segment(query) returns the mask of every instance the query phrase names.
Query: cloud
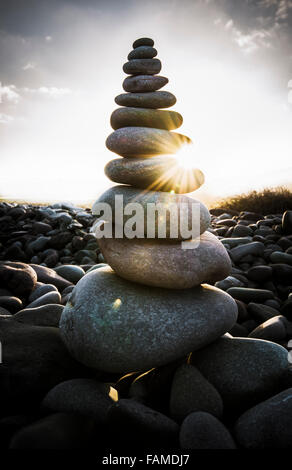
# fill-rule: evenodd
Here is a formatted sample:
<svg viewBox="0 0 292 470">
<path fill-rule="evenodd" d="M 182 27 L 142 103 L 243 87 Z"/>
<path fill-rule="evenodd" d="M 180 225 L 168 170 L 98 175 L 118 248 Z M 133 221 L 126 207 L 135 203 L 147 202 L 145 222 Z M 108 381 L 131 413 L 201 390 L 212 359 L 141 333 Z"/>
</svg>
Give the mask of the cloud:
<svg viewBox="0 0 292 470">
<path fill-rule="evenodd" d="M 22 70 L 26 71 L 27 70 L 35 69 L 36 65 L 36 64 L 32 62 L 29 62 L 23 66 L 22 69 Z"/>
<path fill-rule="evenodd" d="M 5 103 L 16 104 L 20 101 L 20 96 L 15 85 L 11 85 L 3 86 L 2 85 L 0 81 L 0 104 Z"/>
<path fill-rule="evenodd" d="M 12 121 L 15 119 L 11 116 L 3 113 L 0 113 L 0 124 L 8 124 Z"/>
<path fill-rule="evenodd" d="M 59 98 L 68 95 L 72 93 L 72 90 L 68 88 L 49 87 L 43 86 L 42 87 L 36 88 L 29 88 L 25 87 L 21 89 L 24 93 L 33 95 L 44 96 L 54 98 Z"/>
<path fill-rule="evenodd" d="M 53 38 L 51 37 L 53 36 L 47 35 L 45 38 L 45 39 L 47 42 L 51 42 Z"/>
</svg>

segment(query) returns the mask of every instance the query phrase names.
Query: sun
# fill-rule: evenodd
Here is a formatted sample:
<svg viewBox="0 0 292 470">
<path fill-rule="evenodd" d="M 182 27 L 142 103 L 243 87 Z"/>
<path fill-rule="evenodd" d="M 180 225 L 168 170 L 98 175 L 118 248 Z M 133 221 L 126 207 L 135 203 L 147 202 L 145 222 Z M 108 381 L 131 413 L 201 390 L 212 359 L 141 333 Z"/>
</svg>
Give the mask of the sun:
<svg viewBox="0 0 292 470">
<path fill-rule="evenodd" d="M 181 168 L 185 170 L 191 170 L 195 168 L 194 159 L 194 145 L 191 143 L 182 146 L 174 156 L 177 162 L 177 165 Z"/>
</svg>

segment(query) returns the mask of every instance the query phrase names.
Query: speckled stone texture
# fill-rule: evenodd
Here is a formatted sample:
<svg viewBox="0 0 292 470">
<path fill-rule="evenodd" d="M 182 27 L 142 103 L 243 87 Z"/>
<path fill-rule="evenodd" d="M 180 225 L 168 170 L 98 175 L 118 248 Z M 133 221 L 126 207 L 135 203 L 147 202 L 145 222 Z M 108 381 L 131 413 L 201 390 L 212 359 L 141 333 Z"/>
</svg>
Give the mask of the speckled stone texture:
<svg viewBox="0 0 292 470">
<path fill-rule="evenodd" d="M 175 157 L 163 157 L 143 158 L 118 158 L 110 161 L 105 167 L 105 174 L 111 180 L 117 183 L 130 185 L 137 188 L 159 191 L 164 191 L 168 192 L 173 190 L 178 194 L 188 193 L 197 190 L 204 182 L 204 174 L 197 167 L 190 170 L 186 170 L 180 166 Z"/>
<path fill-rule="evenodd" d="M 112 221 L 117 225 L 124 226 L 126 222 L 133 217 L 132 213 L 129 215 L 124 213 L 125 206 L 130 203 L 139 203 L 142 212 L 137 211 L 135 220 L 138 228 L 144 224 L 144 234 L 147 235 L 147 212 L 150 210 L 148 204 L 162 204 L 162 209 L 166 209 L 170 204 L 174 204 L 178 207 L 184 203 L 189 210 L 185 212 L 182 211 L 179 217 L 180 222 L 184 221 L 190 230 L 192 227 L 192 214 L 193 208 L 192 204 L 196 204 L 194 211 L 199 206 L 200 217 L 195 222 L 199 224 L 198 231 L 200 234 L 206 231 L 210 223 L 210 215 L 208 209 L 204 204 L 197 200 L 184 195 L 166 193 L 168 192 L 152 191 L 144 192 L 132 187 L 123 185 L 118 185 L 111 188 L 102 194 L 93 205 L 92 210 L 93 214 L 99 215 L 99 203 L 105 203 L 109 204 L 112 210 Z M 153 237 L 158 237 L 159 233 L 159 227 L 165 224 L 166 232 L 166 238 L 170 238 L 171 234 L 171 218 L 170 211 L 165 210 L 165 212 L 161 211 L 159 219 L 155 218 L 155 233 Z M 123 208 L 122 213 L 116 214 L 116 195 L 123 196 Z M 182 239 L 184 238 L 179 225 L 176 239 Z M 106 221 L 109 221 L 105 212 L 101 218 Z M 195 218 L 197 213 L 193 213 Z"/>
<path fill-rule="evenodd" d="M 154 91 L 156 92 L 138 93 L 123 93 L 115 97 L 115 101 L 117 105 L 124 106 L 150 108 L 158 109 L 159 108 L 167 108 L 173 106 L 176 102 L 176 97 L 172 93 L 165 91 Z"/>
<path fill-rule="evenodd" d="M 279 391 L 281 376 L 288 366 L 288 357 L 287 350 L 283 347 L 273 342 L 256 339 L 238 338 L 230 338 L 224 336 L 209 346 L 193 353 L 191 361 L 216 388 L 223 399 L 224 406 L 237 411 L 245 410 L 259 402 L 271 396 Z"/>
<path fill-rule="evenodd" d="M 155 58 L 153 59 L 149 59 L 143 58 L 145 59 L 133 59 L 127 62 L 123 65 L 123 71 L 127 74 L 133 75 L 142 74 L 147 74 L 151 75 L 158 74 L 160 71 L 162 66 L 160 60 Z"/>
<path fill-rule="evenodd" d="M 212 233 L 206 232 L 200 236 L 200 242 L 195 249 L 183 249 L 180 242 L 175 243 L 162 240 L 132 239 L 122 238 L 103 238 L 99 239 L 99 245 L 107 263 L 122 277 L 131 281 L 151 286 L 163 287 L 171 289 L 184 289 L 193 287 L 203 283 L 213 283 L 226 277 L 230 273 L 231 265 L 229 257 L 225 249 L 218 239 Z"/>
<path fill-rule="evenodd" d="M 108 267 L 99 269 L 85 275 L 74 288 L 72 295 L 63 312 L 60 322 L 60 328 L 63 339 L 72 355 L 80 362 L 94 368 L 111 372 L 125 373 L 138 370 L 145 370 L 162 365 L 182 357 L 190 351 L 210 343 L 230 329 L 237 320 L 237 308 L 233 299 L 222 291 L 211 286 L 203 286 L 183 291 L 158 288 L 151 288 L 126 281 L 118 276 Z"/>
<path fill-rule="evenodd" d="M 121 107 L 114 111 L 111 116 L 111 125 L 114 130 L 124 127 L 133 127 L 138 126 L 170 130 L 176 129 L 182 125 L 183 119 L 181 115 L 175 111 L 161 110 L 145 108 L 125 107 Z"/>
<path fill-rule="evenodd" d="M 289 388 L 252 408 L 245 412 L 237 421 L 235 427 L 235 434 L 238 441 L 242 447 L 252 449 L 273 449 L 278 448 L 287 449 L 292 447 L 292 428 L 291 424 L 292 404 L 292 388 Z"/>
<path fill-rule="evenodd" d="M 174 154 L 185 144 L 191 143 L 191 139 L 181 134 L 160 129 L 145 127 L 124 127 L 119 129 L 118 129 L 109 135 L 106 141 L 106 145 L 108 149 L 122 156 L 129 157 L 140 157 L 138 156 L 149 157 L 164 154 Z"/>
<path fill-rule="evenodd" d="M 168 78 L 162 76 L 154 75 L 137 75 L 135 76 L 126 77 L 122 84 L 123 88 L 126 92 L 130 92 L 134 93 L 141 92 L 152 92 L 158 90 L 164 86 L 168 83 Z"/>
</svg>

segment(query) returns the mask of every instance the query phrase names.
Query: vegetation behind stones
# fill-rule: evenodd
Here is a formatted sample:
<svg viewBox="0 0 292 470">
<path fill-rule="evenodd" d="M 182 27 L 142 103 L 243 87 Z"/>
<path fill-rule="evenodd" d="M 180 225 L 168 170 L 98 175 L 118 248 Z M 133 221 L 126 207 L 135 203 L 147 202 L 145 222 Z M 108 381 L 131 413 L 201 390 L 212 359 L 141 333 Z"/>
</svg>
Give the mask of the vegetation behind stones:
<svg viewBox="0 0 292 470">
<path fill-rule="evenodd" d="M 261 191 L 252 191 L 238 195 L 231 196 L 218 201 L 214 208 L 239 211 L 257 212 L 263 215 L 281 213 L 287 210 L 292 210 L 292 192 L 288 189 L 284 187 L 277 187 L 275 188 L 266 188 Z"/>
</svg>

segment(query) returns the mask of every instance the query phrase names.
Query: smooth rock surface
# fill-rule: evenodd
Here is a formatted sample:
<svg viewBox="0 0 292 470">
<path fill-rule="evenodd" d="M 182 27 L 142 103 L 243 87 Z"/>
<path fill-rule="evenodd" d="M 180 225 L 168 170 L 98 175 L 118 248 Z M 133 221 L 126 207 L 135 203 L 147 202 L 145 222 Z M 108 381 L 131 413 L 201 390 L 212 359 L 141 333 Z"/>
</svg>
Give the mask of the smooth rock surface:
<svg viewBox="0 0 292 470">
<path fill-rule="evenodd" d="M 26 308 L 17 312 L 14 316 L 14 320 L 22 323 L 26 323 L 31 325 L 42 326 L 47 326 L 58 327 L 60 319 L 64 306 L 57 304 L 49 304 L 33 308 Z"/>
<path fill-rule="evenodd" d="M 58 412 L 74 413 L 90 417 L 102 424 L 105 422 L 108 409 L 118 398 L 117 392 L 109 384 L 98 382 L 92 379 L 80 379 L 78 378 L 59 383 L 47 393 L 42 402 L 42 407 L 48 410 Z M 114 395 L 115 399 L 112 398 Z"/>
<path fill-rule="evenodd" d="M 124 80 L 122 85 L 124 90 L 127 92 L 137 93 L 142 92 L 152 92 L 160 89 L 168 83 L 168 78 L 162 76 L 154 75 L 137 75 L 128 77 Z"/>
<path fill-rule="evenodd" d="M 157 50 L 154 48 L 150 46 L 148 46 L 142 45 L 144 46 L 139 46 L 132 50 L 128 55 L 128 60 L 139 59 L 151 59 L 157 56 Z"/>
<path fill-rule="evenodd" d="M 182 134 L 165 130 L 146 127 L 124 127 L 118 129 L 109 135 L 106 141 L 107 148 L 113 152 L 125 157 L 150 157 L 163 154 L 174 154 L 184 145 L 191 143 L 191 139 Z"/>
<path fill-rule="evenodd" d="M 154 42 L 151 38 L 143 37 L 138 39 L 133 42 L 133 47 L 134 49 L 141 46 L 147 46 L 152 47 L 154 46 Z"/>
<path fill-rule="evenodd" d="M 183 422 L 180 431 L 180 445 L 182 449 L 206 450 L 227 449 L 235 449 L 236 445 L 230 433 L 227 429 L 217 418 L 210 414 L 205 412 L 194 412 L 189 414 Z"/>
<path fill-rule="evenodd" d="M 117 433 L 119 443 L 123 438 L 132 447 L 134 443 L 136 449 L 136 444 L 141 445 L 145 450 L 145 446 L 155 446 L 170 447 L 176 445 L 179 431 L 179 427 L 177 423 L 165 415 L 157 411 L 134 400 L 126 399 L 121 399 L 112 405 L 108 412 L 107 420 L 113 433 Z"/>
<path fill-rule="evenodd" d="M 54 270 L 47 267 L 42 266 L 34 264 L 30 264 L 31 268 L 36 272 L 38 281 L 42 282 L 46 284 L 52 284 L 54 285 L 61 291 L 70 285 L 72 285 L 73 284 L 57 274 Z"/>
<path fill-rule="evenodd" d="M 141 59 L 133 59 L 127 62 L 123 65 L 123 70 L 126 74 L 135 75 L 142 75 L 140 74 L 149 75 L 153 75 L 158 74 L 161 70 L 162 65 L 160 60 L 158 59 L 151 59 L 143 58 Z"/>
<path fill-rule="evenodd" d="M 49 304 L 60 304 L 61 300 L 61 296 L 59 292 L 51 291 L 39 297 L 25 307 L 29 308 L 33 308 L 38 307 Z"/>
<path fill-rule="evenodd" d="M 88 449 L 94 430 L 94 421 L 89 418 L 66 413 L 55 413 L 40 419 L 27 426 L 22 427 L 13 437 L 10 445 L 10 449 L 17 450 L 67 450 L 71 449 L 73 452 L 77 449 Z"/>
<path fill-rule="evenodd" d="M 62 265 L 55 268 L 55 272 L 65 279 L 74 284 L 75 284 L 82 278 L 85 273 L 85 272 L 80 266 L 72 265 Z"/>
<path fill-rule="evenodd" d="M 39 283 L 37 284 L 41 284 L 34 289 L 28 298 L 29 302 L 32 302 L 45 294 L 46 294 L 49 292 L 57 292 L 57 287 L 52 284 L 47 284 Z"/>
<path fill-rule="evenodd" d="M 291 424 L 292 404 L 292 388 L 289 388 L 248 410 L 241 416 L 236 423 L 235 428 L 236 437 L 240 445 L 245 448 L 252 449 L 291 449 L 292 445 L 292 428 Z"/>
<path fill-rule="evenodd" d="M 102 206 L 100 204 L 105 203 L 110 205 L 111 213 L 102 213 L 102 220 L 112 222 L 117 226 L 132 231 L 132 222 L 136 222 L 136 231 L 140 238 L 147 235 L 150 238 L 172 238 L 173 240 L 189 238 L 193 235 L 204 233 L 207 229 L 210 222 L 210 215 L 208 210 L 204 204 L 197 200 L 184 195 L 166 193 L 168 192 L 152 191 L 144 192 L 132 187 L 123 185 L 117 185 L 109 189 L 101 195 L 93 205 L 92 212 L 95 215 L 100 216 Z M 177 231 L 174 231 L 174 224 L 172 221 L 170 209 L 172 204 L 176 212 L 178 222 Z M 139 204 L 139 208 L 134 215 L 135 219 L 133 221 L 133 213 L 125 210 L 129 203 L 134 203 Z M 150 218 L 149 213 L 151 208 L 155 208 L 161 209 L 159 212 L 159 218 L 153 216 L 153 225 Z M 117 196 L 122 196 L 121 201 L 121 208 L 116 206 Z M 184 234 L 184 226 L 192 232 Z M 222 250 L 225 252 L 223 245 Z"/>
<path fill-rule="evenodd" d="M 182 364 L 176 371 L 174 375 L 171 387 L 170 404 L 170 414 L 172 418 L 179 422 L 183 421 L 189 413 L 196 411 L 204 411 L 220 418 L 223 413 L 223 402 L 218 392 L 210 382 L 209 383 L 197 368 L 189 364 Z"/>
<path fill-rule="evenodd" d="M 173 191 L 179 194 L 192 192 L 199 188 L 204 182 L 204 174 L 199 169 L 195 168 L 186 170 L 179 166 L 175 157 L 168 157 L 141 158 L 120 158 L 112 160 L 105 166 L 105 174 L 111 180 L 117 183 L 124 184 L 128 184 L 137 188 L 160 191 Z"/>
<path fill-rule="evenodd" d="M 179 128 L 182 124 L 183 120 L 182 116 L 178 112 L 167 110 L 152 109 L 148 108 L 126 107 L 121 107 L 112 112 L 110 121 L 112 127 L 114 130 L 125 127 L 144 127 L 171 130 Z"/>
<path fill-rule="evenodd" d="M 213 283 L 226 277 L 230 270 L 231 266 L 230 260 L 226 251 L 215 236 L 207 231 L 201 235 L 199 245 L 193 249 L 183 249 L 180 242 L 176 243 L 167 243 L 163 240 L 132 239 L 122 238 L 103 238 L 98 241 L 107 262 L 118 275 L 128 280 L 146 285 L 174 289 L 187 289 L 205 283 Z"/>
<path fill-rule="evenodd" d="M 208 346 L 202 349 L 196 351 L 192 354 L 191 361 L 214 386 L 218 391 L 223 399 L 224 407 L 238 411 L 245 410 L 251 406 L 271 396 L 279 391 L 281 376 L 288 366 L 288 359 L 287 350 L 281 346 L 272 342 L 262 340 L 247 338 L 231 338 L 224 336 Z"/>
<path fill-rule="evenodd" d="M 1 365 L 1 388 L 0 413 L 4 415 L 10 412 L 16 413 L 28 407 L 35 407 L 38 402 L 53 386 L 62 381 L 75 377 L 82 377 L 87 369 L 72 358 L 68 352 L 63 342 L 58 328 L 37 326 L 16 322 L 13 317 L 0 317 L 0 340 L 2 344 L 4 364 Z"/>
<path fill-rule="evenodd" d="M 182 291 L 149 287 L 129 282 L 119 277 L 109 268 L 101 268 L 85 275 L 74 288 L 72 295 L 63 312 L 60 322 L 61 334 L 71 354 L 81 362 L 91 367 L 111 372 L 125 373 L 140 370 L 144 371 L 173 361 L 196 349 L 200 348 L 213 341 L 234 325 L 237 315 L 237 308 L 233 299 L 222 291 L 210 286 L 199 287 Z"/>
<path fill-rule="evenodd" d="M 281 341 L 285 339 L 287 335 L 287 320 L 283 315 L 278 315 L 268 320 L 261 324 L 251 332 L 247 335 L 251 338 L 256 338 L 276 342 Z"/>
<path fill-rule="evenodd" d="M 172 93 L 165 91 L 154 91 L 156 92 L 138 93 L 124 93 L 119 95 L 115 97 L 115 103 L 121 106 L 137 107 L 158 109 L 159 108 L 167 108 L 173 106 L 176 102 L 176 97 Z"/>
<path fill-rule="evenodd" d="M 269 299 L 273 299 L 274 295 L 272 291 L 264 289 L 249 288 L 241 287 L 232 287 L 227 289 L 227 293 L 231 295 L 234 299 L 240 300 L 246 303 L 253 302 L 261 303 Z"/>
<path fill-rule="evenodd" d="M 34 270 L 28 265 L 24 263 L 16 262 L 12 262 L 7 261 L 3 262 L 0 262 L 0 277 L 1 287 L 6 287 L 10 289 L 15 295 L 20 296 L 25 296 L 30 294 L 34 288 L 37 281 L 37 276 Z"/>
</svg>

